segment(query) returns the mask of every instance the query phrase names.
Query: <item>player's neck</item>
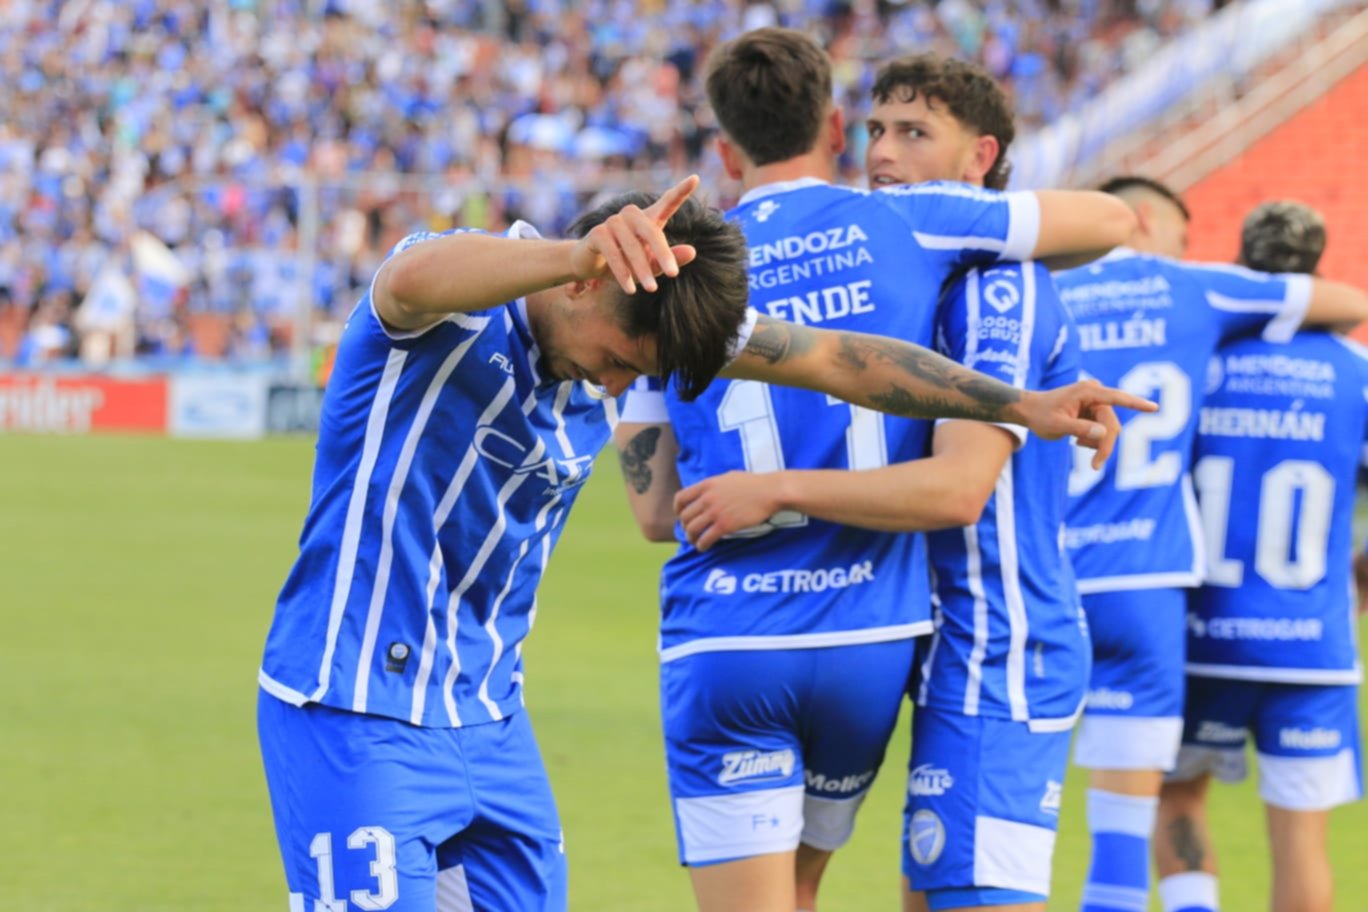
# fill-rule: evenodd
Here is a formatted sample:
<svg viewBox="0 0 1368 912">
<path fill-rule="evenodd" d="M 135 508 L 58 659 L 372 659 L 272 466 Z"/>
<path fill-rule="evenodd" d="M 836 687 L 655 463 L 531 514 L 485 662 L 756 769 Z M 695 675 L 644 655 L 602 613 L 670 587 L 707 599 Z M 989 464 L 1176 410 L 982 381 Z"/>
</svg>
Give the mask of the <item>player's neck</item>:
<svg viewBox="0 0 1368 912">
<path fill-rule="evenodd" d="M 761 186 L 807 178 L 815 178 L 833 183 L 836 175 L 835 158 L 828 153 L 814 152 L 766 165 L 748 165 L 742 175 L 742 184 L 745 192 Z"/>
</svg>

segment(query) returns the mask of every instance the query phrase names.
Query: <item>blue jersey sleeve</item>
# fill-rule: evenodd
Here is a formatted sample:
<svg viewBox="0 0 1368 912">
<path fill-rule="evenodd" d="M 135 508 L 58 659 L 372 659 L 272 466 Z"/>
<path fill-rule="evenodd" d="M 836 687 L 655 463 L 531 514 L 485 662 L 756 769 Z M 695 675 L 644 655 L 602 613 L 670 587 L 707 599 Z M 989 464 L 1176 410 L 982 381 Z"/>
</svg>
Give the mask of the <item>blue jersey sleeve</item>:
<svg viewBox="0 0 1368 912">
<path fill-rule="evenodd" d="M 1027 260 L 1032 256 L 1039 236 L 1040 214 L 1038 201 L 1034 193 L 993 191 L 957 183 L 936 182 L 879 189 L 876 193 L 898 211 L 911 226 L 915 242 L 930 254 L 946 260 L 950 269 L 990 264 L 1000 260 Z"/>
<path fill-rule="evenodd" d="M 1311 295 L 1311 278 L 1307 275 L 1262 273 L 1237 266 L 1209 264 L 1185 264 L 1186 271 L 1201 285 L 1206 301 L 1219 321 L 1222 341 L 1259 332 L 1266 341 L 1282 343 L 1289 341 L 1303 321 Z"/>
<path fill-rule="evenodd" d="M 1032 264 L 1011 263 L 984 270 L 973 269 L 955 279 L 948 288 L 939 306 L 936 337 L 938 351 L 949 358 L 1018 388 L 1037 388 L 1058 344 L 1050 339 L 1051 356 L 1043 359 L 1033 350 L 1038 333 L 1050 330 L 1038 323 L 1038 297 L 1041 292 L 1054 294 L 1046 272 Z M 1018 425 L 998 425 L 1024 442 L 1027 431 Z"/>
</svg>

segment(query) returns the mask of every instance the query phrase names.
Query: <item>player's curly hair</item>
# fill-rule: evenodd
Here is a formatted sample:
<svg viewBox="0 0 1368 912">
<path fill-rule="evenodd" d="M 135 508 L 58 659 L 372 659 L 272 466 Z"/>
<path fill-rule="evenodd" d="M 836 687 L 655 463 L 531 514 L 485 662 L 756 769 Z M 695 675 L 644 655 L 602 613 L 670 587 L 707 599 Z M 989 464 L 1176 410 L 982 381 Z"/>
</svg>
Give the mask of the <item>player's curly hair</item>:
<svg viewBox="0 0 1368 912">
<path fill-rule="evenodd" d="M 698 253 L 693 261 L 681 268 L 677 277 L 657 276 L 657 290 L 652 292 L 640 287 L 634 295 L 620 294 L 617 305 L 618 324 L 628 336 L 635 339 L 649 334 L 656 336 L 658 374 L 674 385 L 681 398 L 688 402 L 700 395 L 730 359 L 748 308 L 748 249 L 742 231 L 718 210 L 689 197 L 665 225 L 665 236 L 671 245 L 691 244 Z M 648 209 L 659 195 L 637 191 L 616 195 L 581 215 L 569 228 L 569 235 L 581 237 L 629 204 Z"/>
<path fill-rule="evenodd" d="M 957 121 L 981 135 L 993 136 L 999 144 L 998 157 L 984 177 L 985 188 L 1000 190 L 1006 188 L 1012 167 L 1005 153 L 1016 135 L 1012 108 L 1004 92 L 983 68 L 965 61 L 932 53 L 923 53 L 897 58 L 879 67 L 871 91 L 871 98 L 878 103 L 909 103 L 922 95 L 930 107 L 933 100 L 943 103 Z"/>
</svg>

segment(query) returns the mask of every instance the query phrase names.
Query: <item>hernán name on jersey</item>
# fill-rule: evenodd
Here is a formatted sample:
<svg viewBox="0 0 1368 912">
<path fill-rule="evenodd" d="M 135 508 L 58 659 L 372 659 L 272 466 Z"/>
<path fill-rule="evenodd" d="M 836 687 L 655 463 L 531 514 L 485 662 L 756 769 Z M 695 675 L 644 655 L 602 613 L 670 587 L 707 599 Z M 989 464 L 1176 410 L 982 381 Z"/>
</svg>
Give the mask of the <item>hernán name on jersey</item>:
<svg viewBox="0 0 1368 912">
<path fill-rule="evenodd" d="M 1201 409 L 1200 432 L 1204 436 L 1275 439 L 1303 441 L 1324 441 L 1326 416 L 1321 412 L 1230 407 L 1205 407 Z"/>
<path fill-rule="evenodd" d="M 718 776 L 719 784 L 725 785 L 744 780 L 756 780 L 788 778 L 794 771 L 796 759 L 792 750 L 787 748 L 779 751 L 763 752 L 754 749 L 727 753 L 722 756 L 722 770 Z"/>
<path fill-rule="evenodd" d="M 872 561 L 865 561 L 848 567 L 819 568 L 815 570 L 787 569 L 761 573 L 749 573 L 739 580 L 739 590 L 746 593 L 792 593 L 823 592 L 829 589 L 842 589 L 870 582 L 875 579 Z M 738 578 L 721 568 L 713 568 L 706 579 L 703 591 L 730 596 L 738 591 Z"/>
</svg>

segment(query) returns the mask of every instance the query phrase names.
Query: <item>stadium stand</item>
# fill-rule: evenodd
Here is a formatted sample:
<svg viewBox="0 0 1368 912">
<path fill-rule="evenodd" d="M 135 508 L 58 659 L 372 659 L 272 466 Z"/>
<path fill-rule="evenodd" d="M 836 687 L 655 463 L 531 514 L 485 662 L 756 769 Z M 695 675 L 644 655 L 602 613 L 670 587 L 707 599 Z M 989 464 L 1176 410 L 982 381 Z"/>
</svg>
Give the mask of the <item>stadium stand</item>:
<svg viewBox="0 0 1368 912">
<path fill-rule="evenodd" d="M 1026 0 L 1011 4 L 973 0 L 885 3 L 592 0 L 588 2 L 440 0 L 396 6 L 371 0 L 163 0 L 11 3 L 0 27 L 0 69 L 10 89 L 0 101 L 0 360 L 28 368 L 80 353 L 92 365 L 131 351 L 172 365 L 191 355 L 251 360 L 282 353 L 303 328 L 324 342 L 390 243 L 417 224 L 498 226 L 521 216 L 552 232 L 596 189 L 690 169 L 716 188 L 724 183 L 707 141 L 713 127 L 698 84 L 699 63 L 712 45 L 742 30 L 773 23 L 811 28 L 834 54 L 839 97 L 856 113 L 862 110 L 874 61 L 911 48 L 939 50 L 979 60 L 1013 92 L 1025 128 L 1046 123 L 1087 100 L 1222 4 L 1219 0 Z M 128 245 L 140 229 L 167 244 L 188 276 L 183 288 L 134 256 Z M 133 287 L 112 276 L 98 288 L 99 308 L 86 301 L 104 266 L 112 262 Z M 852 116 L 851 174 L 861 158 L 863 130 Z M 94 324 L 112 336 L 99 345 L 82 345 Z M 317 319 L 296 303 L 313 300 Z"/>
</svg>

